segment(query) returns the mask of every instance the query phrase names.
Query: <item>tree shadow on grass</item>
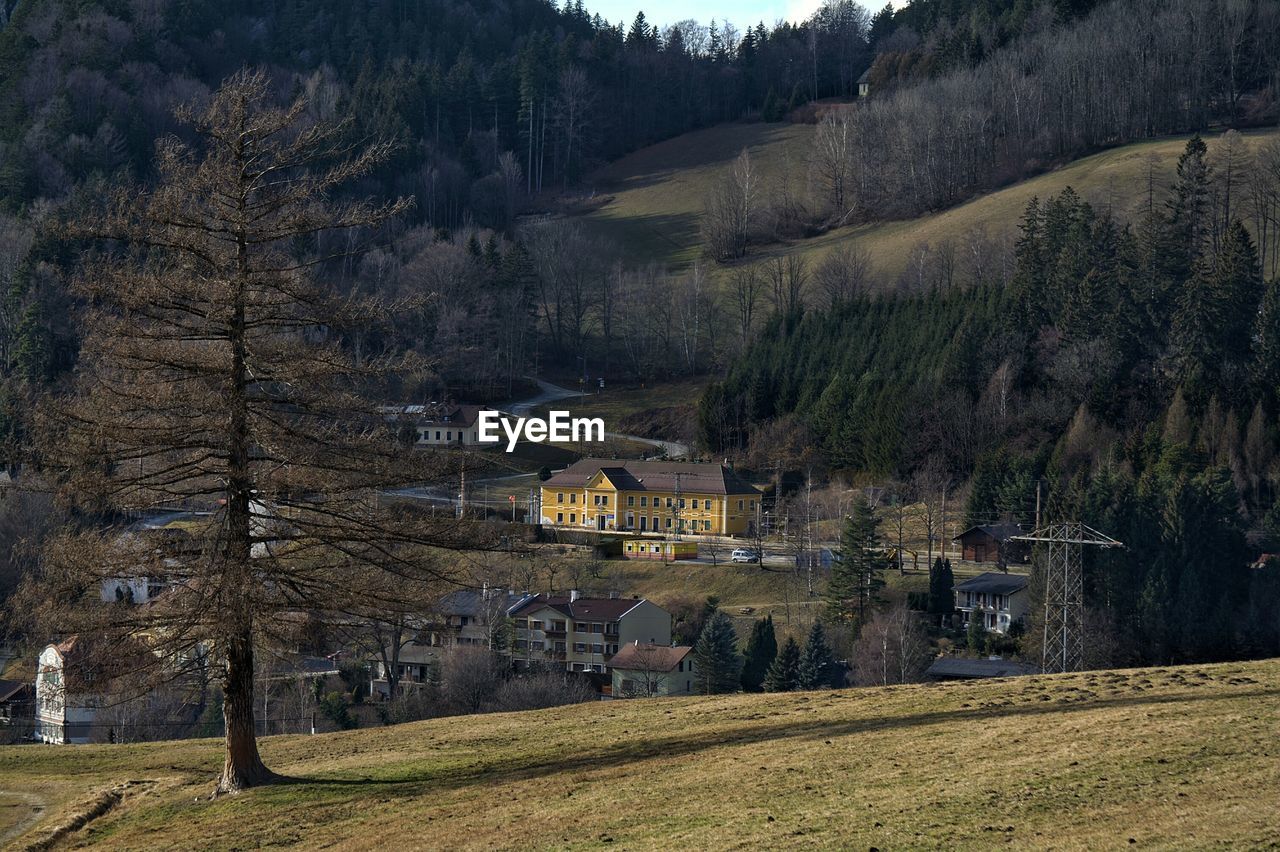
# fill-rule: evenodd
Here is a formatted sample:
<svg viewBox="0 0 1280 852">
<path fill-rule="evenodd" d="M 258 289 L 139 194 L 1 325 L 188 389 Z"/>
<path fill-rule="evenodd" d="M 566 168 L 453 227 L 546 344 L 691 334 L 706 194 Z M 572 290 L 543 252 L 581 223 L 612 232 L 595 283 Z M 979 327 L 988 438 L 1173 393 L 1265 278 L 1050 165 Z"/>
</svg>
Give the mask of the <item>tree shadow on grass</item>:
<svg viewBox="0 0 1280 852">
<path fill-rule="evenodd" d="M 1196 695 L 1128 696 L 1121 698 L 1078 701 L 1068 705 L 1050 701 L 1032 704 L 926 712 L 897 717 L 860 719 L 837 722 L 824 721 L 820 716 L 806 720 L 759 726 L 713 734 L 625 739 L 606 746 L 550 758 L 536 757 L 424 773 L 419 777 L 381 779 L 367 778 L 282 777 L 280 782 L 303 784 L 318 787 L 384 787 L 387 794 L 399 796 L 419 796 L 437 789 L 455 790 L 474 784 L 488 785 L 530 780 L 558 773 L 604 769 L 635 764 L 652 759 L 685 756 L 727 745 L 746 745 L 788 739 L 818 739 L 890 731 L 947 723 L 960 723 L 1016 717 L 1030 717 L 1159 705 L 1250 698 L 1273 699 L 1280 695 L 1280 687 L 1236 692 Z M 829 700 L 848 700 L 841 692 L 828 693 Z"/>
</svg>

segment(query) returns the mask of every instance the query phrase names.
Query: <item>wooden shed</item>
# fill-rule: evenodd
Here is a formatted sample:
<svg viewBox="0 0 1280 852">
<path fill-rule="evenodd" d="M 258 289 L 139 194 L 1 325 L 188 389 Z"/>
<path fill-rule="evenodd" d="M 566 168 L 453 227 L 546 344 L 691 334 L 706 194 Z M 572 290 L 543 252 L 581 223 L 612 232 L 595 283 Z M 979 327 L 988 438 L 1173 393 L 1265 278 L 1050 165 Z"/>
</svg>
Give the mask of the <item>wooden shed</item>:
<svg viewBox="0 0 1280 852">
<path fill-rule="evenodd" d="M 1013 540 L 1024 532 L 1018 524 L 1011 522 L 999 522 L 1000 523 L 974 526 L 962 532 L 953 539 L 961 545 L 963 559 L 968 561 L 1004 564 L 1025 564 L 1029 559 L 1031 547 L 1028 542 Z"/>
</svg>

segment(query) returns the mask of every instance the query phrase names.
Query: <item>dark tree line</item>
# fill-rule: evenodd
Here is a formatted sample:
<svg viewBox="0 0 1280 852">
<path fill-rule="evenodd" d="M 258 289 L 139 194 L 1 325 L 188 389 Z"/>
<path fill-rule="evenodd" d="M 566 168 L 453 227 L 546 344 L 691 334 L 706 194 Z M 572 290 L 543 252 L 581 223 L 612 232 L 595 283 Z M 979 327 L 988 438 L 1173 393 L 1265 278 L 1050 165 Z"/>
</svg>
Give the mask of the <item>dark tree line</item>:
<svg viewBox="0 0 1280 852">
<path fill-rule="evenodd" d="M 483 224 L 505 225 L 507 211 L 494 200 L 514 183 L 525 193 L 572 183 L 594 165 L 678 133 L 770 108 L 774 112 L 822 96 L 853 94 L 855 80 L 870 61 L 867 12 L 848 0 L 830 1 L 807 22 L 737 30 L 732 24 L 686 20 L 658 28 L 639 15 L 628 24 L 607 22 L 575 0 L 561 7 L 539 0 L 429 0 L 422 2 L 283 0 L 266 5 L 242 0 L 213 5 L 191 2 L 136 4 L 120 0 L 85 3 L 21 2 L 0 23 L 0 206 L 13 212 L 40 198 L 61 201 L 92 176 L 125 172 L 144 180 L 152 176 L 153 140 L 178 129 L 169 116 L 173 107 L 207 91 L 245 64 L 268 69 L 282 94 L 306 92 L 317 117 L 352 116 L 357 134 L 400 141 L 400 150 L 358 189 L 418 197 L 417 217 L 436 226 L 456 227 L 469 217 Z"/>
</svg>

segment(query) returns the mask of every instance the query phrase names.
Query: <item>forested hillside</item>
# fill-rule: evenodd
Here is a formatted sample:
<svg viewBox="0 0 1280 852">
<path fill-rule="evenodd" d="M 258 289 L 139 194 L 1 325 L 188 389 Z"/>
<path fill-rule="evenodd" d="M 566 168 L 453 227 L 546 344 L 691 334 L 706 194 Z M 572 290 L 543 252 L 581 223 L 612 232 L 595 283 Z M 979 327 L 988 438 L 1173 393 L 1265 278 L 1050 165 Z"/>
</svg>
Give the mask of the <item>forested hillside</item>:
<svg viewBox="0 0 1280 852">
<path fill-rule="evenodd" d="M 825 311 L 776 316 L 757 345 L 702 401 L 703 440 L 716 449 L 746 446 L 785 469 L 796 463 L 772 436 L 802 428 L 814 436 L 832 467 L 911 479 L 927 492 L 971 480 L 969 521 L 1032 520 L 1036 479 L 1048 481 L 1052 516 L 1077 517 L 1126 541 L 1131 548 L 1092 563 L 1090 590 L 1102 634 L 1113 633 L 1115 661 L 1205 659 L 1237 654 L 1280 653 L 1280 624 L 1270 603 L 1280 591 L 1280 569 L 1246 570 L 1251 555 L 1280 543 L 1276 415 L 1280 402 L 1280 278 L 1264 285 L 1258 249 L 1242 219 L 1247 190 L 1238 139 L 1228 141 L 1213 157 L 1197 136 L 1186 147 L 1169 197 L 1152 196 L 1141 220 L 1126 228 L 1070 191 L 1030 203 L 1023 218 L 1012 283 L 894 297 L 854 297 Z"/>
<path fill-rule="evenodd" d="M 326 234 L 299 250 L 334 256 L 339 243 L 362 250 L 350 261 L 327 264 L 321 275 L 334 289 L 406 298 L 418 307 L 397 315 L 393 339 L 355 342 L 417 349 L 434 365 L 422 384 L 398 390 L 405 399 L 442 395 L 471 401 L 509 397 L 529 372 L 576 365 L 586 350 L 611 376 L 619 364 L 594 347 L 609 335 L 610 318 L 601 314 L 600 282 L 622 280 L 609 248 L 572 227 L 517 224 L 517 218 L 600 163 L 669 135 L 824 95 L 849 95 L 869 60 L 869 14 L 849 1 L 828 4 L 806 24 L 737 30 L 729 24 L 688 20 L 658 29 L 639 15 L 628 24 L 604 21 L 577 2 L 560 6 L 540 0 L 405 3 L 316 0 L 258 3 L 0 0 L 0 433 L 11 444 L 2 454 L 12 462 L 31 399 L 73 368 L 80 340 L 66 283 L 79 247 L 66 242 L 61 225 L 113 184 L 152 181 L 155 142 L 178 129 L 174 108 L 204 99 L 228 74 L 244 66 L 265 68 L 280 101 L 301 96 L 315 121 L 342 115 L 352 142 L 381 138 L 398 143 L 393 157 L 345 191 L 348 195 L 412 199 L 410 211 L 376 233 Z M 670 333 L 638 345 L 630 369 L 667 375 L 706 369 L 710 346 L 700 337 L 681 349 Z"/>
<path fill-rule="evenodd" d="M 659 31 L 640 14 L 631 23 L 607 22 L 578 2 L 557 6 L 544 0 L 434 0 L 412 3 L 287 0 L 278 4 L 104 1 L 69 4 L 51 0 L 5 0 L 14 9 L 0 39 L 0 141 L 3 145 L 0 204 L 14 211 L 39 198 L 58 200 L 92 175 L 110 175 L 121 169 L 146 178 L 155 137 L 173 130 L 172 106 L 199 95 L 244 64 L 271 67 L 282 91 L 304 90 L 315 96 L 316 111 L 349 115 L 358 134 L 395 138 L 403 144 L 399 156 L 380 170 L 368 191 L 418 196 L 417 218 L 439 227 L 455 227 L 469 214 L 484 225 L 507 225 L 506 192 L 564 185 L 593 165 L 668 136 L 757 109 L 770 97 L 801 100 L 853 91 L 853 81 L 869 62 L 867 13 L 850 2 L 832 3 L 803 28 L 787 25 L 738 31 L 733 26 L 688 20 Z"/>
</svg>

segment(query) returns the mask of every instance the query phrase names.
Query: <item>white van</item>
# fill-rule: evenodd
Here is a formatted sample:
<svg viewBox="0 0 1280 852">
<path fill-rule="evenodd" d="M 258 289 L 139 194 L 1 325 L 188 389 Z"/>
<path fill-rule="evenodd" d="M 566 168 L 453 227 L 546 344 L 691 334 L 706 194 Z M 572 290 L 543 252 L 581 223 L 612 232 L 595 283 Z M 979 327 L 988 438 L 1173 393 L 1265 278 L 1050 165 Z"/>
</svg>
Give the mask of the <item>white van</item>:
<svg viewBox="0 0 1280 852">
<path fill-rule="evenodd" d="M 732 551 L 731 560 L 734 563 L 755 563 L 760 561 L 759 555 L 755 550 L 744 548 L 738 548 Z"/>
</svg>

